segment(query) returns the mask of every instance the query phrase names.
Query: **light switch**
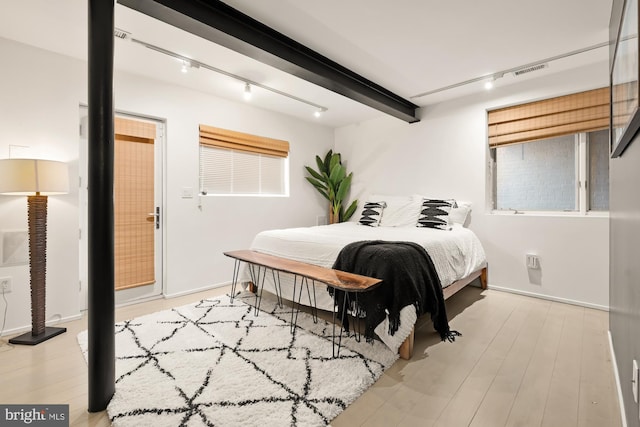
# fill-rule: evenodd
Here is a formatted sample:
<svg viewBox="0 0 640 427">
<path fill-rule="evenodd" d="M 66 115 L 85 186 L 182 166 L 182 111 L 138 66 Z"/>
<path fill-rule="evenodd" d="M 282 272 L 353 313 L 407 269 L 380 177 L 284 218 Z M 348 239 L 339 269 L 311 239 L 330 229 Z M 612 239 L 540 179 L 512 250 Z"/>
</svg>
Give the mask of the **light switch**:
<svg viewBox="0 0 640 427">
<path fill-rule="evenodd" d="M 192 198 L 194 197 L 193 188 L 191 187 L 184 187 L 182 188 L 181 197 L 184 198 Z"/>
</svg>

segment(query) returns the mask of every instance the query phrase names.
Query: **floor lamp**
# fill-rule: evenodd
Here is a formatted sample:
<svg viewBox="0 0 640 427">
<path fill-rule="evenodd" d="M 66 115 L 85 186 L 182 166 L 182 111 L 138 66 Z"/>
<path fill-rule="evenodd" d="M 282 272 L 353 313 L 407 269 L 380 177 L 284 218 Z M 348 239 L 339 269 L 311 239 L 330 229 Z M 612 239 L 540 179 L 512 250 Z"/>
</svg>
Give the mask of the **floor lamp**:
<svg viewBox="0 0 640 427">
<path fill-rule="evenodd" d="M 13 344 L 35 345 L 65 332 L 67 328 L 51 327 L 45 327 L 46 285 L 46 246 L 47 204 L 48 195 L 63 194 L 68 192 L 68 169 L 65 163 L 55 161 L 34 159 L 0 159 L 0 194 L 11 195 L 28 195 L 28 220 L 31 299 L 32 331 L 8 340 Z"/>
</svg>

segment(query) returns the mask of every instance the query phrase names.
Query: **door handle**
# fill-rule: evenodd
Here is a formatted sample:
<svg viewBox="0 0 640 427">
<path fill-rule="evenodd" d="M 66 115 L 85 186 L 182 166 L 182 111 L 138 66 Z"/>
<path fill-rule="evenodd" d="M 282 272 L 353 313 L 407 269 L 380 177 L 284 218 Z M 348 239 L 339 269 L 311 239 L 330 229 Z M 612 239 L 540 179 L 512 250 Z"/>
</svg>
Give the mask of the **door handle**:
<svg viewBox="0 0 640 427">
<path fill-rule="evenodd" d="M 160 208 L 156 206 L 156 212 L 154 213 L 148 213 L 146 219 L 149 222 L 155 222 L 155 228 L 159 230 L 160 224 Z"/>
</svg>

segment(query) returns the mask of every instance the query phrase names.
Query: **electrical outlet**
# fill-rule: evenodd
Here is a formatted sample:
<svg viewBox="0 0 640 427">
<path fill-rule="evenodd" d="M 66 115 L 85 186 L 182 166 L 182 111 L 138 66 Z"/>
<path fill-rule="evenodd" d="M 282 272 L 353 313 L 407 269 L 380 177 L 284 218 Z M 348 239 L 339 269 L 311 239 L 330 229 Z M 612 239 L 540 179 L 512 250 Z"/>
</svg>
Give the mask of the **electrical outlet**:
<svg viewBox="0 0 640 427">
<path fill-rule="evenodd" d="M 526 262 L 527 268 L 533 269 L 537 269 L 540 268 L 539 256 L 532 254 L 526 254 Z"/>
<path fill-rule="evenodd" d="M 12 288 L 11 287 L 11 278 L 9 277 L 2 277 L 4 278 L 0 278 L 0 293 L 7 293 L 11 292 Z"/>
</svg>

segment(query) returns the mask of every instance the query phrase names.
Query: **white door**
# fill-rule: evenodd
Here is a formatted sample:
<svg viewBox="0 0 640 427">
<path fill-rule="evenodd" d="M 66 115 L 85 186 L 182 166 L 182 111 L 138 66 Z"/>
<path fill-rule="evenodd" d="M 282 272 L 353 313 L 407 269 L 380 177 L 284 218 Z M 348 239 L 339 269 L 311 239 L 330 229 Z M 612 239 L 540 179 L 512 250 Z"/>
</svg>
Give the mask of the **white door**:
<svg viewBox="0 0 640 427">
<path fill-rule="evenodd" d="M 114 180 L 115 293 L 116 305 L 157 297 L 163 293 L 162 258 L 163 213 L 162 194 L 162 152 L 164 129 L 164 123 L 156 120 L 122 115 L 116 115 L 115 123 Z M 87 308 L 88 263 L 87 258 L 87 201 L 88 197 L 87 178 L 88 155 L 87 148 L 87 108 L 81 108 L 80 185 L 81 216 L 80 247 L 81 306 Z"/>
</svg>

